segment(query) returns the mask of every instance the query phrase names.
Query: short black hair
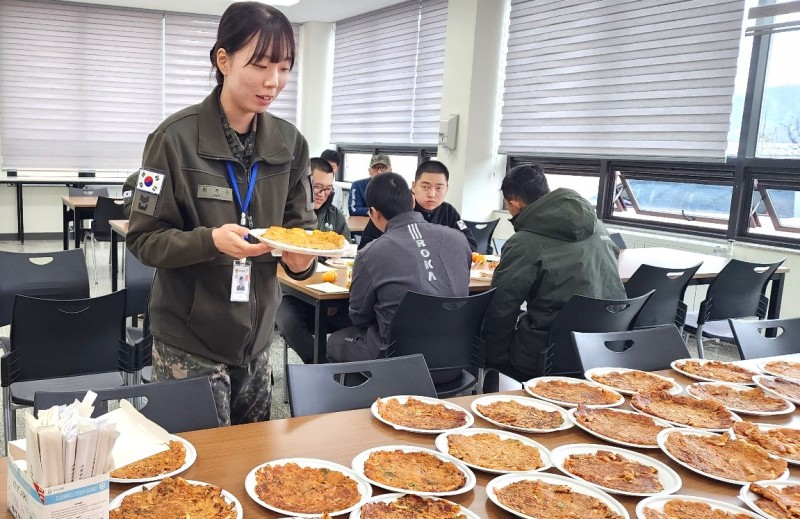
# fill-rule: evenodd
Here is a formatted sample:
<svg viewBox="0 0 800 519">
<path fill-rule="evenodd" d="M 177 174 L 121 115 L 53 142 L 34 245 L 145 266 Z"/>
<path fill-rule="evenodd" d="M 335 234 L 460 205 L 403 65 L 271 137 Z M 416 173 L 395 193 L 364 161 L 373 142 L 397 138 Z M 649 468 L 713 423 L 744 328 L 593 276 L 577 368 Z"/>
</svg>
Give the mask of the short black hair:
<svg viewBox="0 0 800 519">
<path fill-rule="evenodd" d="M 417 168 L 415 174 L 415 181 L 419 179 L 423 173 L 427 173 L 440 174 L 444 174 L 447 181 L 449 182 L 449 171 L 447 167 L 441 162 L 434 160 L 429 160 L 421 163 Z"/>
<path fill-rule="evenodd" d="M 395 216 L 413 211 L 413 196 L 407 183 L 401 175 L 391 172 L 387 172 L 372 177 L 367 186 L 365 197 L 366 201 L 368 207 L 373 207 L 379 211 L 388 221 L 395 217 Z"/>
<path fill-rule="evenodd" d="M 248 59 L 248 64 L 254 64 L 268 58 L 273 64 L 288 60 L 292 69 L 295 61 L 295 44 L 292 26 L 284 14 L 274 7 L 255 1 L 243 1 L 231 4 L 224 12 L 219 22 L 216 41 L 210 52 L 210 60 L 216 76 L 217 83 L 222 85 L 225 77 L 217 67 L 217 52 L 221 47 L 229 54 L 233 54 L 246 46 L 255 37 L 257 41 L 253 55 Z"/>
<path fill-rule="evenodd" d="M 321 153 L 320 157 L 325 160 L 336 164 L 341 165 L 342 160 L 342 156 L 338 151 L 331 149 L 326 149 Z"/>
<path fill-rule="evenodd" d="M 502 182 L 501 189 L 503 196 L 506 200 L 516 199 L 528 204 L 532 204 L 550 191 L 545 174 L 539 165 L 521 165 L 513 168 L 506 174 Z"/>
<path fill-rule="evenodd" d="M 315 157 L 310 159 L 309 167 L 311 171 L 316 170 L 320 170 L 326 173 L 333 174 L 334 172 L 332 167 L 330 163 L 326 160 L 319 157 Z"/>
</svg>

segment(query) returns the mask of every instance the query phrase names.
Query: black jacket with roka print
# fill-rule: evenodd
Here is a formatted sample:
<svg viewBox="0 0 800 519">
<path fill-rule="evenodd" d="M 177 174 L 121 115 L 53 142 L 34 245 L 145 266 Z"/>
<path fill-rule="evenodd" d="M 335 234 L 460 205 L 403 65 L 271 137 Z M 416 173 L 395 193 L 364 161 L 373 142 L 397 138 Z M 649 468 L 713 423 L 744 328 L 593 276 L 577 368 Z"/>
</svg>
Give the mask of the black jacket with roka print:
<svg viewBox="0 0 800 519">
<path fill-rule="evenodd" d="M 242 199 L 247 191 L 248 174 L 232 154 L 223 131 L 217 88 L 202 103 L 185 109 L 169 117 L 148 137 L 143 156 L 143 168 L 164 173 L 165 179 L 152 216 L 141 211 L 135 193 L 126 242 L 133 254 L 143 263 L 157 268 L 150 300 L 151 332 L 160 341 L 187 352 L 230 365 L 245 365 L 268 346 L 273 332 L 275 311 L 281 300 L 281 292 L 276 275 L 277 259 L 268 253 L 252 259 L 250 302 L 244 303 L 230 302 L 233 259 L 217 250 L 212 240 L 212 229 L 228 223 L 240 223 L 240 210 L 231 191 L 226 161 L 233 163 Z M 278 226 L 314 229 L 317 224 L 310 191 L 308 146 L 304 138 L 292 124 L 263 112 L 257 116 L 255 144 L 252 160 L 257 166 L 255 186 L 249 211 L 254 229 Z M 316 263 L 306 272 L 292 277 L 305 278 L 313 273 Z"/>
</svg>

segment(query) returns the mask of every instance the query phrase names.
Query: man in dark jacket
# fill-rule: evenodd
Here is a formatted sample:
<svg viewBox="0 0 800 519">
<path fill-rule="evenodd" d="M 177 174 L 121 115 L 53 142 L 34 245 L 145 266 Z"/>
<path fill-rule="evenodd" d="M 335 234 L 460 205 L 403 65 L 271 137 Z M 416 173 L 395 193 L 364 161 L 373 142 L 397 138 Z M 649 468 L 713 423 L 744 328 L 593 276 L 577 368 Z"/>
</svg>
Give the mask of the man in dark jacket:
<svg viewBox="0 0 800 519">
<path fill-rule="evenodd" d="M 315 307 L 289 295 L 284 295 L 276 315 L 276 325 L 287 344 L 300 356 L 304 363 L 313 363 L 314 340 L 313 336 Z M 350 240 L 351 236 L 345 217 L 338 208 L 333 205 L 334 172 L 330 163 L 322 158 L 311 158 L 310 163 L 314 208 L 318 221 L 318 229 L 324 231 L 335 231 Z M 328 332 L 338 330 L 351 324 L 346 312 L 342 311 L 328 317 Z"/>
<path fill-rule="evenodd" d="M 372 178 L 382 173 L 392 171 L 391 159 L 387 154 L 379 153 L 372 156 L 369 165 L 369 177 L 355 181 L 351 185 L 348 204 L 349 216 L 368 216 L 368 208 L 365 195 L 367 186 Z"/>
<path fill-rule="evenodd" d="M 487 360 L 490 366 L 521 380 L 541 375 L 538 371 L 540 354 L 546 347 L 549 328 L 567 301 L 575 294 L 597 298 L 625 298 L 625 291 L 618 273 L 618 249 L 610 239 L 603 223 L 598 220 L 591 205 L 574 190 L 560 188 L 550 192 L 545 175 L 539 167 L 526 165 L 513 168 L 504 178 L 501 189 L 510 213 L 515 232 L 504 245 L 501 258 L 493 276 L 492 285 L 497 289 L 485 315 L 483 336 L 487 343 Z M 579 366 L 553 365 L 552 373 L 568 373 L 577 371 Z M 527 303 L 527 311 L 520 313 L 522 303 Z M 491 379 L 487 388 L 494 389 Z"/>
<path fill-rule="evenodd" d="M 327 344 L 328 358 L 335 361 L 349 361 L 375 359 L 389 345 L 391 322 L 403 298 L 408 291 L 445 296 L 468 296 L 471 252 L 467 241 L 462 233 L 444 226 L 426 223 L 419 213 L 412 211 L 413 199 L 406 181 L 397 173 L 384 173 L 373 178 L 367 187 L 366 196 L 371 220 L 386 234 L 379 240 L 374 241 L 357 255 L 353 269 L 353 277 L 350 290 L 350 317 L 354 326 L 332 333 Z"/>
<path fill-rule="evenodd" d="M 417 168 L 411 188 L 415 201 L 414 210 L 422 215 L 426 222 L 447 226 L 464 233 L 473 252 L 477 251 L 477 242 L 469 228 L 464 222 L 455 207 L 444 201 L 447 194 L 449 179 L 449 171 L 445 165 L 438 161 L 429 160 L 422 163 Z M 370 220 L 364 229 L 358 249 L 361 249 L 374 239 L 379 237 L 383 234 Z"/>
</svg>

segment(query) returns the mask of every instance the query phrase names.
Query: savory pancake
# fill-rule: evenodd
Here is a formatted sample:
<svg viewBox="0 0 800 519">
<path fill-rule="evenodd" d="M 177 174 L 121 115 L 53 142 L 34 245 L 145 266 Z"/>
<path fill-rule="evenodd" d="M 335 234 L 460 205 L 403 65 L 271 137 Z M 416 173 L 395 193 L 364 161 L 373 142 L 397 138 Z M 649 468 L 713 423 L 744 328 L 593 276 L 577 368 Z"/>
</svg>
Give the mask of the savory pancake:
<svg viewBox="0 0 800 519">
<path fill-rule="evenodd" d="M 300 513 L 313 513 L 336 512 L 354 506 L 361 498 L 357 482 L 340 471 L 327 468 L 319 468 L 301 467 L 295 463 L 261 467 L 256 473 L 255 491 L 259 498 L 266 503 L 282 510 Z"/>
<path fill-rule="evenodd" d="M 736 514 L 713 508 L 709 505 L 705 503 L 694 501 L 690 501 L 678 498 L 675 498 L 668 501 L 664 504 L 663 513 L 650 508 L 644 508 L 645 519 L 750 519 L 750 516 L 743 514 Z"/>
<path fill-rule="evenodd" d="M 404 452 L 400 450 L 391 451 L 375 451 L 370 454 L 364 464 L 364 473 L 369 479 L 391 487 L 413 491 L 428 492 L 447 492 L 457 490 L 463 487 L 467 481 L 462 471 L 452 463 L 426 452 Z"/>
<path fill-rule="evenodd" d="M 552 380 L 536 381 L 527 387 L 535 395 L 554 400 L 573 404 L 600 405 L 607 405 L 614 404 L 620 401 L 620 397 L 612 391 L 576 380 L 575 382 L 569 382 L 561 380 Z"/>
<path fill-rule="evenodd" d="M 733 430 L 737 438 L 759 446 L 776 456 L 798 462 L 800 462 L 800 430 L 789 428 L 778 428 L 761 430 L 757 425 L 746 421 L 734 423 Z"/>
<path fill-rule="evenodd" d="M 229 503 L 223 498 L 220 488 L 212 485 L 193 485 L 188 483 L 182 478 L 178 477 L 174 479 L 167 477 L 151 489 L 131 494 L 125 497 L 118 508 L 109 512 L 109 519 L 153 519 L 176 518 L 209 519 L 235 519 L 237 514 L 233 503 Z"/>
<path fill-rule="evenodd" d="M 755 501 L 759 507 L 773 517 L 777 519 L 796 519 L 800 518 L 800 485 L 789 485 L 778 488 L 758 485 L 757 483 L 751 483 L 749 489 L 761 498 Z"/>
<path fill-rule="evenodd" d="M 186 462 L 186 450 L 184 444 L 179 441 L 170 440 L 168 443 L 168 449 L 164 451 L 113 470 L 110 475 L 114 478 L 125 479 L 138 479 L 154 477 L 178 470 Z"/>
<path fill-rule="evenodd" d="M 699 400 L 688 396 L 672 395 L 664 391 L 645 393 L 637 393 L 631 399 L 631 405 L 636 409 L 668 421 L 694 427 L 708 429 L 726 429 L 731 427 L 734 422 L 733 416 L 723 405 L 716 401 L 703 399 Z"/>
<path fill-rule="evenodd" d="M 667 427 L 659 425 L 650 417 L 642 414 L 626 412 L 617 409 L 601 408 L 595 408 L 579 405 L 574 414 L 575 420 L 585 427 L 603 436 L 631 444 L 654 447 L 658 445 L 656 438 L 659 432 Z"/>
<path fill-rule="evenodd" d="M 408 494 L 388 503 L 370 503 L 363 506 L 360 510 L 360 519 L 466 519 L 465 515 L 461 513 L 461 507 L 455 504 L 442 499 L 432 499 Z"/>
<path fill-rule="evenodd" d="M 624 519 L 621 515 L 613 511 L 607 504 L 592 496 L 573 491 L 569 486 L 551 484 L 540 481 L 525 480 L 512 483 L 504 487 L 496 489 L 497 499 L 504 505 L 523 514 L 540 519 Z"/>
<path fill-rule="evenodd" d="M 479 467 L 503 471 L 525 471 L 536 470 L 544 465 L 538 449 L 512 437 L 504 439 L 494 433 L 479 433 L 474 435 L 452 434 L 447 437 L 448 443 L 448 454 L 461 460 Z"/>
<path fill-rule="evenodd" d="M 717 381 L 748 384 L 752 384 L 752 377 L 758 374 L 750 370 L 731 363 L 718 361 L 709 361 L 701 362 L 694 359 L 676 362 L 676 367 L 682 371 Z"/>
<path fill-rule="evenodd" d="M 749 412 L 757 413 L 770 412 L 779 412 L 789 409 L 790 405 L 785 400 L 768 395 L 761 388 L 757 388 L 741 386 L 736 388 L 721 384 L 692 384 L 688 386 L 689 393 L 698 397 L 717 401 L 727 407 L 744 413 Z"/>
<path fill-rule="evenodd" d="M 467 417 L 463 411 L 446 407 L 443 403 L 435 404 L 427 403 L 410 396 L 404 404 L 397 398 L 390 398 L 378 399 L 377 403 L 378 413 L 388 422 L 405 427 L 428 430 L 443 430 L 456 428 L 466 425 Z"/>
<path fill-rule="evenodd" d="M 497 401 L 484 405 L 477 405 L 478 411 L 486 417 L 497 422 L 510 426 L 531 429 L 552 429 L 560 427 L 564 422 L 563 416 L 558 411 L 547 411 L 533 406 L 525 405 L 513 400 L 507 401 Z"/>
<path fill-rule="evenodd" d="M 598 373 L 591 376 L 591 380 L 611 387 L 618 390 L 634 392 L 645 392 L 659 390 L 670 390 L 673 386 L 672 382 L 661 377 L 653 374 L 638 370 L 627 370 L 625 371 L 612 371 L 602 374 Z"/>
<path fill-rule="evenodd" d="M 307 231 L 300 228 L 285 228 L 274 226 L 267 229 L 261 236 L 270 240 L 280 243 L 309 249 L 324 250 L 335 250 L 342 249 L 346 243 L 345 237 L 332 231 L 320 231 L 316 229 L 312 231 Z"/>
<path fill-rule="evenodd" d="M 762 386 L 790 399 L 800 401 L 800 385 L 787 379 L 779 378 L 764 377 L 759 381 Z"/>
<path fill-rule="evenodd" d="M 780 361 L 773 361 L 765 363 L 764 368 L 771 373 L 788 378 L 795 379 L 800 379 L 800 362 Z"/>
<path fill-rule="evenodd" d="M 664 489 L 663 485 L 658 476 L 658 471 L 655 467 L 638 462 L 628 458 L 621 454 L 603 450 L 599 450 L 595 453 L 569 455 L 564 462 L 564 469 L 577 477 L 606 488 L 628 492 L 654 494 Z"/>
</svg>

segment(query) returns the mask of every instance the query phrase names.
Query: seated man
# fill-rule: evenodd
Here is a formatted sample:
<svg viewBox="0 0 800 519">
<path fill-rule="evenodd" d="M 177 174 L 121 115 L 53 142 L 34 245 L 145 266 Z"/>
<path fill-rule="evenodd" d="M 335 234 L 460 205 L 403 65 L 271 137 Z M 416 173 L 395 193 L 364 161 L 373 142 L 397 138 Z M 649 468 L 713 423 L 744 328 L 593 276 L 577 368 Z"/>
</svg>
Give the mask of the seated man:
<svg viewBox="0 0 800 519">
<path fill-rule="evenodd" d="M 368 211 L 365 195 L 367 186 L 372 178 L 381 173 L 392 171 L 391 160 L 387 154 L 376 154 L 372 156 L 369 165 L 369 177 L 358 180 L 352 183 L 349 195 L 349 202 L 348 207 L 350 216 L 368 216 Z"/>
<path fill-rule="evenodd" d="M 447 226 L 463 232 L 473 252 L 477 250 L 477 242 L 471 231 L 463 221 L 457 210 L 450 204 L 444 201 L 448 190 L 449 172 L 446 166 L 442 162 L 430 160 L 424 162 L 418 166 L 411 188 L 415 201 L 414 210 L 422 215 L 426 222 Z M 371 221 L 366 224 L 358 249 L 360 249 L 370 242 L 383 234 Z"/>
<path fill-rule="evenodd" d="M 338 362 L 375 359 L 389 345 L 391 320 L 407 291 L 446 296 L 467 296 L 469 289 L 469 273 L 471 262 L 471 251 L 463 233 L 444 226 L 427 223 L 420 214 L 412 210 L 413 200 L 406 181 L 397 173 L 387 173 L 374 177 L 365 191 L 371 219 L 384 234 L 383 238 L 374 241 L 356 256 L 350 291 L 350 316 L 354 326 L 333 333 L 329 338 L 327 346 L 328 359 Z M 421 327 L 435 324 L 420 322 Z"/>
<path fill-rule="evenodd" d="M 320 154 L 320 158 L 326 160 L 331 166 L 333 168 L 334 180 L 339 180 L 338 174 L 339 166 L 342 161 L 342 156 L 338 151 L 331 149 L 326 149 Z M 332 204 L 337 208 L 343 210 L 347 208 L 343 204 L 343 193 L 341 187 L 335 184 L 334 185 L 334 192 Z"/>
<path fill-rule="evenodd" d="M 626 294 L 618 273 L 618 249 L 610 239 L 603 223 L 599 221 L 590 203 L 573 190 L 560 188 L 550 192 L 544 173 L 538 166 L 522 165 L 509 170 L 502 183 L 501 190 L 511 215 L 515 233 L 505 243 L 502 256 L 493 276 L 492 286 L 497 289 L 485 315 L 482 337 L 487 341 L 487 361 L 490 366 L 521 381 L 539 375 L 540 355 L 546 347 L 549 328 L 566 302 L 575 294 L 598 298 L 625 298 Z M 553 374 L 576 372 L 579 366 L 552 366 Z M 484 389 L 496 391 L 495 380 L 490 379 Z M 527 302 L 527 311 L 520 314 L 520 306 Z"/>
<path fill-rule="evenodd" d="M 288 345 L 300 356 L 304 363 L 311 363 L 313 359 L 314 341 L 312 333 L 314 326 L 314 307 L 292 296 L 284 295 L 276 314 L 276 326 Z M 311 158 L 310 163 L 314 207 L 318 221 L 318 229 L 324 231 L 335 231 L 350 240 L 351 236 L 345 217 L 332 203 L 334 182 L 333 169 L 326 160 L 319 158 Z M 350 325 L 350 321 L 344 310 L 329 316 L 328 332 L 333 331 Z"/>
</svg>

